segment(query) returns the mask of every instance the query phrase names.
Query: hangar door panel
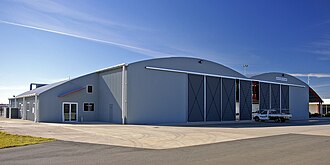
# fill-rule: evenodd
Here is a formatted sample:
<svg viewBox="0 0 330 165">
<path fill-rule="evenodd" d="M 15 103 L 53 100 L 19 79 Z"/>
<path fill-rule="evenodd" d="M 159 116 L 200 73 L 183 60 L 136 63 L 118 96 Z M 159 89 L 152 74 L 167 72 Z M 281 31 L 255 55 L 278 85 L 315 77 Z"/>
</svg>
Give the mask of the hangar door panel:
<svg viewBox="0 0 330 165">
<path fill-rule="evenodd" d="M 206 121 L 221 121 L 221 78 L 211 77 L 207 77 L 206 80 Z"/>
<path fill-rule="evenodd" d="M 271 109 L 276 109 L 274 110 L 280 111 L 280 85 L 276 84 L 271 84 Z"/>
<path fill-rule="evenodd" d="M 260 110 L 269 109 L 270 107 L 270 84 L 266 83 L 264 83 L 260 82 L 260 93 L 259 97 L 260 97 L 259 102 L 260 106 L 259 104 L 260 109 L 259 107 Z"/>
<path fill-rule="evenodd" d="M 289 86 L 285 85 L 281 85 L 281 111 L 284 113 L 289 113 Z"/>
<path fill-rule="evenodd" d="M 252 94 L 251 89 L 252 91 L 252 85 L 250 81 L 245 81 L 241 80 L 240 83 L 240 120 L 251 120 L 252 118 Z"/>
<path fill-rule="evenodd" d="M 234 121 L 236 117 L 235 100 L 236 102 L 235 93 L 235 80 L 233 79 L 227 79 L 223 78 L 222 81 L 222 120 L 225 121 Z"/>
<path fill-rule="evenodd" d="M 188 122 L 199 122 L 204 121 L 204 78 L 203 76 L 193 75 L 188 75 Z"/>
</svg>

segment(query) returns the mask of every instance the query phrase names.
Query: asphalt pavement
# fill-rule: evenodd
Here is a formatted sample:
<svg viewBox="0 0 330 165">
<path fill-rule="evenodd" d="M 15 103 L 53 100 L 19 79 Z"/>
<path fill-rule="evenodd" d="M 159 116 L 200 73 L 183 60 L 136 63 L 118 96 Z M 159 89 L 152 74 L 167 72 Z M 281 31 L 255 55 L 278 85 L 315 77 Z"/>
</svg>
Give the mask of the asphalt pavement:
<svg viewBox="0 0 330 165">
<path fill-rule="evenodd" d="M 218 143 L 180 148 L 156 150 L 150 149 L 124 147 L 96 144 L 62 141 L 58 141 L 14 148 L 0 149 L 0 165 L 14 165 L 29 164 L 33 165 L 58 164 L 82 165 L 89 164 L 93 165 L 104 164 L 139 164 L 143 165 L 148 164 L 203 164 L 292 164 L 323 164 L 328 165 L 330 162 L 330 138 L 327 136 L 292 134 L 279 135 Z"/>
</svg>

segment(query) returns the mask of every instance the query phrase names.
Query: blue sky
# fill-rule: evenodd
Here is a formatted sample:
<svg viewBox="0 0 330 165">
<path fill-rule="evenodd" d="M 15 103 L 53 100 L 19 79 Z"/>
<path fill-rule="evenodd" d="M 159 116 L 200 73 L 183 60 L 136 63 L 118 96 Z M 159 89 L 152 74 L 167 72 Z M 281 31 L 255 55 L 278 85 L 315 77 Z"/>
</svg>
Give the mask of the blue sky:
<svg viewBox="0 0 330 165">
<path fill-rule="evenodd" d="M 0 84 L 0 102 L 8 103 L 7 98 L 28 90 L 30 82 L 45 83 L 50 83 L 74 77 L 120 63 L 125 63 L 152 58 L 174 56 L 185 56 L 203 58 L 215 61 L 243 73 L 242 64 L 248 64 L 247 73 L 251 75 L 273 71 L 293 74 L 305 81 L 310 74 L 310 85 L 324 98 L 330 98 L 330 1 L 314 0 L 302 1 L 290 0 L 197 0 L 106 0 L 69 0 L 43 1 L 29 0 L 25 1 L 17 0 L 0 0 L 0 55 L 1 59 L 0 72 L 2 80 Z"/>
</svg>

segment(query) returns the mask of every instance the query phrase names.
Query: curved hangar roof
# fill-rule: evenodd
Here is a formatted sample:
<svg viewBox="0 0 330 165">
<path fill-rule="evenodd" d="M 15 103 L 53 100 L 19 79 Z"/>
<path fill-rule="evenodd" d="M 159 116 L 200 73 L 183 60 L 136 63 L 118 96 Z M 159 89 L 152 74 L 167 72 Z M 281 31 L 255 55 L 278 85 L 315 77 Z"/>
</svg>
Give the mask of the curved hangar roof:
<svg viewBox="0 0 330 165">
<path fill-rule="evenodd" d="M 289 85 L 305 87 L 308 86 L 306 83 L 299 79 L 295 77 L 288 74 L 275 72 L 271 72 L 269 73 L 265 73 L 254 76 L 251 77 L 251 79 L 258 81 L 267 81 L 273 83 L 285 84 Z"/>
<path fill-rule="evenodd" d="M 248 78 L 242 74 L 230 68 L 215 62 L 210 61 L 203 59 L 194 58 L 186 57 L 168 57 L 166 58 L 159 58 L 134 62 L 126 65 L 129 66 L 128 69 L 133 69 L 136 67 L 141 67 L 152 70 L 167 71 L 172 72 L 193 74 L 219 77 L 228 78 L 240 79 L 244 80 L 265 82 L 291 85 L 304 87 L 309 86 L 299 79 L 293 76 L 283 73 L 278 73 L 274 72 L 270 73 L 266 73 L 258 75 Z M 44 92 L 69 81 L 63 81 L 44 86 L 24 93 L 19 95 L 23 97 L 31 94 L 40 93 Z M 316 102 L 323 102 L 321 98 L 317 94 L 310 86 L 310 101 L 312 100 Z M 117 69 L 126 64 L 121 64 L 115 66 L 103 69 L 81 76 L 80 77 L 95 73 L 102 72 L 110 70 Z"/>
<path fill-rule="evenodd" d="M 193 74 L 202 75 L 214 76 L 218 77 L 220 76 L 226 78 L 226 77 L 230 78 L 234 78 L 247 79 L 247 77 L 246 77 L 240 73 L 230 68 L 220 64 L 210 61 L 202 59 L 193 58 L 187 57 L 169 57 L 167 58 L 160 58 L 141 61 L 136 62 L 129 64 L 128 65 L 128 69 L 133 69 L 136 67 L 140 68 L 141 67 L 152 70 L 156 70 L 173 72 Z"/>
<path fill-rule="evenodd" d="M 275 72 L 271 72 L 269 73 L 265 73 L 251 77 L 251 79 L 263 81 L 268 81 L 278 83 L 298 86 L 305 87 L 309 87 L 309 102 L 320 102 L 322 103 L 323 101 L 320 96 L 316 93 L 314 89 L 313 89 L 307 84 L 301 80 L 295 77 L 288 74 Z"/>
</svg>

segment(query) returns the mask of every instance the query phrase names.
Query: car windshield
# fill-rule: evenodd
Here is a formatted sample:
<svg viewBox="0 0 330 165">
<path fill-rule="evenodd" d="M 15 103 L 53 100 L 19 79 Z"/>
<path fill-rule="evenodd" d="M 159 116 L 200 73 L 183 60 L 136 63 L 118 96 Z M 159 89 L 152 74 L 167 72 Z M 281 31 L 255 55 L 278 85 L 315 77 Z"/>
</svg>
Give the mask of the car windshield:
<svg viewBox="0 0 330 165">
<path fill-rule="evenodd" d="M 262 111 L 261 114 L 267 114 L 267 111 Z"/>
</svg>

